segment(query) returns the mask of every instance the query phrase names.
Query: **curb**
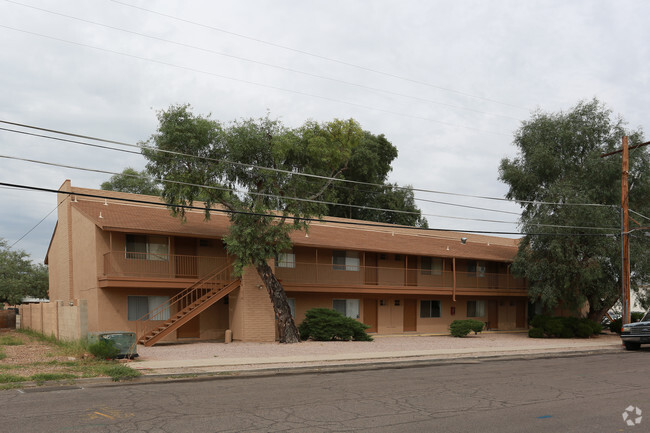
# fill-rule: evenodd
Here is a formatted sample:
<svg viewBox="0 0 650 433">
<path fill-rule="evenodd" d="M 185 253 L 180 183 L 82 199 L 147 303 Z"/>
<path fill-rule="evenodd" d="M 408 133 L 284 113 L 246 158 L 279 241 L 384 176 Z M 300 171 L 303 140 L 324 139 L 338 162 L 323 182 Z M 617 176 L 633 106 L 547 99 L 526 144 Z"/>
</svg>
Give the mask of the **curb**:
<svg viewBox="0 0 650 433">
<path fill-rule="evenodd" d="M 123 381 L 114 381 L 110 378 L 103 377 L 97 378 L 82 378 L 39 385 L 34 382 L 24 382 L 22 388 L 15 388 L 22 393 L 41 392 L 118 386 L 192 382 L 231 379 L 237 379 L 314 374 L 318 373 L 325 374 L 347 372 L 351 371 L 401 369 L 406 368 L 419 368 L 460 364 L 477 364 L 485 362 L 563 358 L 568 358 L 621 353 L 621 347 L 603 347 L 580 351 L 566 351 L 539 353 L 515 353 L 500 355 L 484 355 L 466 356 L 454 358 L 439 358 L 392 360 L 360 363 L 350 362 L 304 366 L 291 366 L 221 371 L 146 374 L 140 377 Z"/>
</svg>

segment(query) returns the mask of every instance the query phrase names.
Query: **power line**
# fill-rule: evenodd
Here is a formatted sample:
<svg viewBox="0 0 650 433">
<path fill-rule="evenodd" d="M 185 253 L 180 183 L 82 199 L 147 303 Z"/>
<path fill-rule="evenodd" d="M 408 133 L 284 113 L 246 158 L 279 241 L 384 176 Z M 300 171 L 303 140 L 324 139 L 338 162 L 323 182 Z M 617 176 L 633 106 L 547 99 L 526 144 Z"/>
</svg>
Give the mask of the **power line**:
<svg viewBox="0 0 650 433">
<path fill-rule="evenodd" d="M 342 225 L 362 226 L 412 230 L 418 231 L 447 232 L 482 234 L 507 235 L 555 236 L 609 236 L 621 233 L 532 233 L 468 230 L 462 230 L 438 228 L 434 229 L 410 226 L 403 226 L 391 224 L 360 222 L 348 220 L 342 221 L 314 218 L 299 217 L 295 216 L 270 214 L 255 212 L 217 209 L 212 208 L 208 209 L 202 207 L 190 205 L 174 205 L 173 207 L 183 209 L 207 211 L 211 213 L 232 214 L 240 214 L 286 220 L 327 223 Z M 63 191 L 46 188 L 10 183 L 0 182 L 0 186 L 12 187 L 35 191 L 63 194 L 120 201 L 144 205 L 150 205 L 168 207 L 169 205 L 165 203 L 134 199 L 123 198 L 76 192 Z"/>
<path fill-rule="evenodd" d="M 40 225 L 46 219 L 55 211 L 58 209 L 65 199 L 64 197 L 64 199 L 60 201 L 54 209 L 53 209 L 38 222 L 30 229 L 17 240 L 9 247 L 11 249 Z"/>
<path fill-rule="evenodd" d="M 156 179 L 162 182 L 209 189 L 239 193 L 246 193 L 252 195 L 281 200 L 289 200 L 344 207 L 402 214 L 420 215 L 441 218 L 493 223 L 515 224 L 517 222 L 449 216 L 391 209 L 380 208 L 369 206 L 330 202 L 319 200 L 295 197 L 277 196 L 279 195 L 240 190 L 231 188 L 221 187 L 164 179 Z M 16 160 L 44 165 L 77 170 L 107 174 L 118 175 L 136 178 L 146 178 L 146 176 L 112 172 L 105 170 L 94 169 L 67 165 L 4 155 L 0 155 L 0 158 Z M 577 226 L 542 224 L 531 224 L 541 227 L 569 228 L 580 229 L 609 230 L 616 230 L 616 228 Z"/>
<path fill-rule="evenodd" d="M 216 55 L 235 59 L 268 67 L 329 81 L 396 96 L 447 107 L 462 110 L 520 121 L 521 119 L 501 114 L 488 112 L 467 107 L 450 104 L 421 97 L 383 89 L 343 80 L 327 76 L 304 71 L 239 56 L 198 46 L 167 39 L 142 33 L 81 18 L 10 0 L 5 0 L 6 2 L 77 21 L 150 39 L 200 51 Z"/>
<path fill-rule="evenodd" d="M 141 155 L 141 152 L 138 152 L 85 142 L 74 140 L 64 139 L 47 135 L 31 133 L 24 131 L 0 127 L 1 131 L 11 132 L 31 136 L 76 144 L 108 150 Z M 414 197 L 414 200 L 429 203 L 478 210 L 515 215 L 519 216 L 519 212 L 514 212 L 476 206 L 464 205 L 460 204 Z M 103 140 L 114 143 L 118 143 L 121 145 L 135 147 L 140 149 L 144 148 L 158 152 L 173 152 L 167 150 L 146 146 L 141 146 L 107 140 Z M 200 159 L 206 159 L 218 162 L 222 162 L 234 164 L 242 164 L 223 160 L 219 160 L 193 155 L 180 153 L 180 155 Z M 402 190 L 410 188 L 395 185 L 367 184 L 382 188 L 393 188 Z M 30 127 L 28 126 L 0 120 L 0 123 L 6 123 L 18 125 L 25 127 Z M 49 131 L 60 134 L 65 134 L 65 133 L 43 128 L 35 128 Z M 300 175 L 300 173 L 289 171 L 283 171 L 284 173 L 294 175 Z M 352 188 L 339 185 L 334 185 L 334 187 L 352 190 Z M 326 178 L 327 180 L 344 181 L 344 179 L 334 178 Z M 365 190 L 359 190 L 363 192 L 380 193 L 379 191 Z M 264 167 L 255 167 L 262 169 L 269 169 Z M 77 136 L 77 134 L 70 134 Z"/>
<path fill-rule="evenodd" d="M 358 209 L 397 213 L 402 214 L 421 215 L 441 218 L 458 219 L 483 222 L 514 224 L 517 222 L 458 217 L 430 214 L 425 214 L 418 212 L 389 209 L 350 204 L 329 202 L 325 201 L 295 197 L 280 196 L 271 194 L 254 192 L 221 187 L 164 179 L 155 179 L 161 182 L 176 184 L 187 186 L 239 193 L 243 193 L 275 199 L 284 200 L 289 200 L 344 207 L 354 208 Z M 113 175 L 120 175 L 135 178 L 147 178 L 144 176 L 113 172 L 106 170 L 95 169 L 55 163 L 5 155 L 0 155 L 0 158 L 15 160 L 32 163 L 69 169 Z"/>
<path fill-rule="evenodd" d="M 161 16 L 182 22 L 198 26 L 260 43 L 320 59 L 344 65 L 350 67 L 385 76 L 449 92 L 498 104 L 521 109 L 528 111 L 528 108 L 484 97 L 479 96 L 437 85 L 382 71 L 348 62 L 328 57 L 302 50 L 234 32 L 213 26 L 204 24 L 148 9 L 123 2 L 115 0 L 110 0 L 115 3 Z"/>
<path fill-rule="evenodd" d="M 179 65 L 150 58 L 122 52 L 56 37 L 4 25 L 0 25 L 0 27 L 36 36 L 83 47 L 127 57 L 175 68 L 224 79 L 279 91 L 348 105 L 369 110 L 372 110 L 388 114 L 430 122 L 436 123 L 457 128 L 465 129 L 487 134 L 509 136 L 509 134 L 499 132 L 482 130 L 468 126 L 455 124 L 427 117 L 408 114 L 379 108 L 353 102 L 310 93 L 276 86 L 224 75 L 191 67 Z"/>
<path fill-rule="evenodd" d="M 648 220 L 650 220 L 650 217 L 644 215 L 631 209 L 628 209 L 628 211 Z"/>
<path fill-rule="evenodd" d="M 4 123 L 27 128 L 41 130 L 63 135 L 67 135 L 116 144 L 134 148 L 145 149 L 174 155 L 194 158 L 221 163 L 226 163 L 248 168 L 254 168 L 268 171 L 334 181 L 352 184 L 380 187 L 387 187 L 387 185 L 344 179 L 335 178 L 307 173 L 299 173 L 287 170 L 280 169 L 251 164 L 242 163 L 223 159 L 218 159 L 162 149 L 149 146 L 139 145 L 70 133 L 56 130 L 43 128 L 20 123 L 12 122 L 0 119 L 0 123 Z M 480 199 L 522 204 L 545 205 L 574 206 L 611 207 L 619 208 L 617 206 L 594 203 L 567 203 L 521 200 L 515 200 L 499 197 L 493 197 L 449 192 L 419 188 L 398 186 L 394 185 L 393 188 L 418 192 Z"/>
</svg>

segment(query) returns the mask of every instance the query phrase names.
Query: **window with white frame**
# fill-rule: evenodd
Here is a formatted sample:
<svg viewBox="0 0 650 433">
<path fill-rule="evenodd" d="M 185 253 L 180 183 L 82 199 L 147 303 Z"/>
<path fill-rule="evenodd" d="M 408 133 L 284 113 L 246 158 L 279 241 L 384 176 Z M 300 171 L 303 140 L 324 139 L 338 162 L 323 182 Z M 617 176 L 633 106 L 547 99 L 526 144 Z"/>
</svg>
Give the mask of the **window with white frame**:
<svg viewBox="0 0 650 433">
<path fill-rule="evenodd" d="M 421 300 L 420 303 L 420 318 L 434 318 L 441 317 L 441 305 L 440 301 L 434 300 Z"/>
<path fill-rule="evenodd" d="M 291 252 L 286 252 L 288 253 L 282 253 L 278 254 L 278 256 L 276 260 L 276 267 L 285 268 L 295 268 L 296 266 L 295 257 L 295 253 Z"/>
<path fill-rule="evenodd" d="M 125 251 L 125 258 L 130 259 L 152 260 L 159 261 L 168 261 L 169 253 L 169 244 L 168 237 L 164 236 L 126 234 Z"/>
<path fill-rule="evenodd" d="M 485 317 L 485 301 L 481 300 L 474 300 L 472 301 L 467 301 L 467 317 Z"/>
<path fill-rule="evenodd" d="M 168 302 L 170 298 L 169 296 L 127 296 L 127 302 L 128 320 L 133 321 L 138 320 L 147 314 L 154 312 L 157 313 L 153 316 L 146 319 L 147 320 L 169 320 L 170 316 L 169 309 L 163 308 Z M 158 311 L 158 307 L 161 307 Z"/>
<path fill-rule="evenodd" d="M 360 299 L 333 299 L 333 309 L 348 317 L 356 319 L 360 318 Z"/>
<path fill-rule="evenodd" d="M 356 251 L 334 250 L 332 256 L 333 270 L 360 271 L 360 260 L 359 253 Z"/>
</svg>

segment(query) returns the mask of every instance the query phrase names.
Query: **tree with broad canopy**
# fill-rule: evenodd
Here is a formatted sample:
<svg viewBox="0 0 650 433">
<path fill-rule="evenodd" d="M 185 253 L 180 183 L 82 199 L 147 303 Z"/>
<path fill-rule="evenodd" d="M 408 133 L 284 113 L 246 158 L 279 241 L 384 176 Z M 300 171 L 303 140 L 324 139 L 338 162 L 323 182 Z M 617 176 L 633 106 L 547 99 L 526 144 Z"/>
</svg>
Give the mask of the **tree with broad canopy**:
<svg viewBox="0 0 650 433">
<path fill-rule="evenodd" d="M 19 250 L 12 250 L 8 245 L 6 241 L 0 238 L 0 302 L 6 302 L 10 304 L 20 304 L 23 298 L 30 296 L 38 298 L 47 298 L 48 292 L 48 270 L 46 266 L 41 264 L 35 264 L 29 260 L 29 256 L 25 251 Z"/>
<path fill-rule="evenodd" d="M 515 158 L 502 160 L 499 175 L 501 180 L 509 185 L 507 198 L 521 201 L 522 211 L 520 226 L 525 235 L 521 240 L 512 268 L 513 273 L 528 278 L 530 300 L 541 301 L 548 310 L 560 306 L 577 312 L 588 302 L 588 317 L 598 322 L 621 295 L 621 241 L 620 237 L 621 169 L 621 154 L 601 158 L 602 154 L 620 149 L 623 135 L 629 135 L 630 146 L 642 142 L 642 131 L 627 131 L 624 122 L 596 99 L 581 102 L 567 112 L 549 113 L 537 111 L 529 121 L 524 121 L 514 137 L 514 143 L 519 152 Z M 650 156 L 646 148 L 638 148 L 630 152 L 629 187 L 629 207 L 640 214 L 650 216 Z M 650 238 L 640 230 L 632 232 L 630 244 L 632 289 L 636 290 L 649 280 L 650 262 L 647 252 L 650 247 Z M 650 226 L 650 221 L 634 215 L 632 227 Z M 593 204 L 587 207 L 573 204 Z"/>
<path fill-rule="evenodd" d="M 278 121 L 268 118 L 241 120 L 226 124 L 192 113 L 189 105 L 180 105 L 158 112 L 159 128 L 144 145 L 143 154 L 148 159 L 147 170 L 156 177 L 173 182 L 164 182 L 162 196 L 174 213 L 182 217 L 184 213 L 183 205 L 190 205 L 199 200 L 205 203 L 205 218 L 210 218 L 210 208 L 216 205 L 226 209 L 231 223 L 229 232 L 224 239 L 228 253 L 235 258 L 234 267 L 238 275 L 250 264 L 254 267 L 267 288 L 278 323 L 280 341 L 286 343 L 300 342 L 299 334 L 292 317 L 284 289 L 273 273 L 268 261 L 291 248 L 290 232 L 308 229 L 307 218 L 322 217 L 327 211 L 327 205 L 321 202 L 333 199 L 332 179 L 340 176 L 346 169 L 352 153 L 365 135 L 355 120 L 335 120 L 325 123 L 308 121 L 298 128 L 287 128 Z M 193 155 L 203 158 L 195 158 L 157 151 L 157 149 Z"/>
</svg>

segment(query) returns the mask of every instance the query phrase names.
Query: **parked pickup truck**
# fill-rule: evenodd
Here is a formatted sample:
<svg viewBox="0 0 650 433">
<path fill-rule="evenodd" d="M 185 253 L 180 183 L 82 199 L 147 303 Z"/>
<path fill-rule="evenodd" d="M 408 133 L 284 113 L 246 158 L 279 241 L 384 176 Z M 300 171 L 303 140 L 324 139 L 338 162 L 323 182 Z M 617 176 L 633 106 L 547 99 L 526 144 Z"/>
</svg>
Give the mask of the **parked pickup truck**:
<svg viewBox="0 0 650 433">
<path fill-rule="evenodd" d="M 650 344 L 650 311 L 648 311 L 641 320 L 642 321 L 623 325 L 621 333 L 621 338 L 626 349 L 629 350 L 638 350 L 641 344 Z"/>
</svg>

